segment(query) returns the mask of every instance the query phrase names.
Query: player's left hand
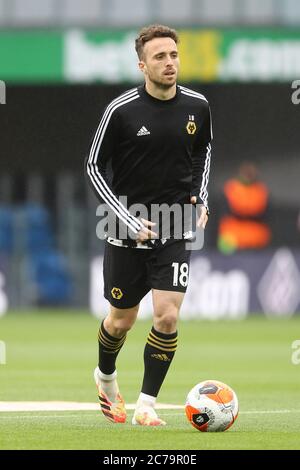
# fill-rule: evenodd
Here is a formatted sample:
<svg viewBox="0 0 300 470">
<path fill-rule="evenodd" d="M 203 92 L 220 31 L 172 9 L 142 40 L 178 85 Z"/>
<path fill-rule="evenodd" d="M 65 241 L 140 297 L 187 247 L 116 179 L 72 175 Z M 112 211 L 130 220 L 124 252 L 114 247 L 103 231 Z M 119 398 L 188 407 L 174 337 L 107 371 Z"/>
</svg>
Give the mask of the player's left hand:
<svg viewBox="0 0 300 470">
<path fill-rule="evenodd" d="M 202 227 L 204 230 L 208 220 L 208 216 L 206 207 L 203 204 L 199 205 L 198 203 L 197 208 L 198 214 L 197 227 Z M 197 202 L 197 198 L 196 196 L 192 196 L 190 200 L 191 204 L 196 204 Z"/>
</svg>

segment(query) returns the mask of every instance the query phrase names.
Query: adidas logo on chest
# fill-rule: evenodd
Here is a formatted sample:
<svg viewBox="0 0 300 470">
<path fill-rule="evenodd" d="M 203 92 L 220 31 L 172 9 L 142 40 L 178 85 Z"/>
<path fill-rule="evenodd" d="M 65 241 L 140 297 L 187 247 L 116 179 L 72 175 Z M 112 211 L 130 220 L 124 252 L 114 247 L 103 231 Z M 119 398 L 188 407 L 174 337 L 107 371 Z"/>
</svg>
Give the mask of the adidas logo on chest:
<svg viewBox="0 0 300 470">
<path fill-rule="evenodd" d="M 137 136 L 141 136 L 150 135 L 150 130 L 149 132 L 145 126 L 142 126 L 138 132 L 137 131 Z"/>
</svg>

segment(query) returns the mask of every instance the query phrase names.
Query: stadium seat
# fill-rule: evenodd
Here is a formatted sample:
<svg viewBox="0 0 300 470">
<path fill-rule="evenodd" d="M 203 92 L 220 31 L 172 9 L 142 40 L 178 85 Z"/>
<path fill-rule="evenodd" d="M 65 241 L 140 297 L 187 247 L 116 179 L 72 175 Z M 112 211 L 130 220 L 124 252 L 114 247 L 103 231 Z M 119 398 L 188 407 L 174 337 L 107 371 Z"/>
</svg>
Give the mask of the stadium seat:
<svg viewBox="0 0 300 470">
<path fill-rule="evenodd" d="M 37 204 L 27 204 L 22 206 L 17 210 L 15 220 L 15 226 L 17 245 L 21 247 L 21 250 L 27 251 L 25 252 L 34 253 L 54 248 L 55 243 L 53 230 L 51 225 L 49 213 L 47 209 Z"/>
<path fill-rule="evenodd" d="M 55 234 L 52 225 L 49 211 L 41 205 L 34 203 L 28 203 L 18 207 L 14 215 L 14 229 L 16 242 L 15 247 L 15 251 L 21 258 L 26 260 L 24 281 L 28 287 L 27 291 L 31 293 L 29 302 L 40 305 L 64 305 L 69 303 L 71 299 L 72 287 L 71 277 L 68 271 L 66 259 L 56 248 Z"/>
<path fill-rule="evenodd" d="M 13 213 L 10 207 L 1 205 L 0 210 L 0 252 L 6 254 L 11 254 L 13 249 Z"/>
<path fill-rule="evenodd" d="M 29 275 L 31 283 L 34 285 L 36 294 L 36 302 L 40 305 L 63 305 L 70 302 L 72 291 L 72 284 L 70 275 L 68 271 L 65 258 L 55 250 L 50 250 L 30 256 L 29 260 Z"/>
</svg>

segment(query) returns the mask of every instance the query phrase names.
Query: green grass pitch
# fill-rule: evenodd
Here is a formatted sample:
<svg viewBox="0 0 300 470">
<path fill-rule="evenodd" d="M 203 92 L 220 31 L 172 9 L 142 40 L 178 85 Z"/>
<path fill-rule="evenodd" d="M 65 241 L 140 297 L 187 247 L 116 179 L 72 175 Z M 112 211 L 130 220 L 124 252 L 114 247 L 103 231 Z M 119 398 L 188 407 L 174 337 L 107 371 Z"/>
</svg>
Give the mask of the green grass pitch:
<svg viewBox="0 0 300 470">
<path fill-rule="evenodd" d="M 188 391 L 197 383 L 206 379 L 217 379 L 231 385 L 236 392 L 240 402 L 240 414 L 235 424 L 225 433 L 200 433 L 188 423 L 183 410 L 163 410 L 159 413 L 169 423 L 165 428 L 147 428 L 135 427 L 130 424 L 133 411 L 129 411 L 128 425 L 114 425 L 105 421 L 100 411 L 70 411 L 0 412 L 0 449 L 49 449 L 154 450 L 251 449 L 300 449 L 300 366 L 292 363 L 292 342 L 300 337 L 300 315 L 288 320 L 275 320 L 254 316 L 244 321 L 194 322 L 179 322 L 179 347 L 159 397 L 158 402 L 183 405 Z M 97 359 L 97 341 L 98 321 L 85 312 L 40 310 L 40 312 L 10 313 L 0 320 L 0 340 L 6 343 L 7 365 L 0 365 L 0 401 L 56 401 L 97 402 L 96 391 L 92 375 Z M 151 323 L 140 320 L 129 334 L 118 361 L 119 382 L 122 393 L 127 403 L 134 403 L 138 395 L 142 378 L 144 345 Z"/>
</svg>

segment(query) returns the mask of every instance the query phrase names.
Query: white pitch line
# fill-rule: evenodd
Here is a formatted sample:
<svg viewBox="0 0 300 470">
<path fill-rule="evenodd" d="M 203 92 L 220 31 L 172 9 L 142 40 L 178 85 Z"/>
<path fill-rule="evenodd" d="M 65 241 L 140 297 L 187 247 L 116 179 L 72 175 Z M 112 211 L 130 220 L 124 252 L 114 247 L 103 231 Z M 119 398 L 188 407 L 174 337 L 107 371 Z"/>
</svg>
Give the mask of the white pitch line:
<svg viewBox="0 0 300 470">
<path fill-rule="evenodd" d="M 40 402 L 6 402 L 0 401 L 0 412 L 12 412 L 53 411 L 99 411 L 100 407 L 98 403 L 65 402 L 60 401 Z M 178 405 L 157 403 L 156 408 L 159 409 L 184 409 L 184 405 Z M 136 405 L 134 404 L 126 404 L 126 410 L 134 410 Z"/>
<path fill-rule="evenodd" d="M 45 418 L 46 419 L 53 419 L 80 418 L 82 421 L 82 415 L 74 415 L 69 413 L 64 415 L 57 415 L 53 414 L 49 415 L 21 415 L 21 416 L 15 413 L 11 414 L 13 415 L 7 416 L 6 415 L 2 416 L 0 414 L 0 421 L 10 419 L 8 420 L 15 419 L 21 420 L 26 419 L 38 419 L 40 420 Z M 93 415 L 85 415 L 85 419 L 87 416 L 91 417 L 94 417 L 95 415 L 94 413 Z"/>
<path fill-rule="evenodd" d="M 0 412 L 42 412 L 49 411 L 53 412 L 58 411 L 58 412 L 65 411 L 100 411 L 100 406 L 96 403 L 70 402 L 57 401 L 43 402 L 0 402 Z M 247 414 L 251 415 L 260 414 L 276 414 L 299 413 L 300 409 L 289 410 L 287 409 L 281 409 L 277 410 L 250 410 L 240 411 L 240 414 Z M 179 405 L 158 403 L 155 409 L 166 410 L 183 410 L 185 405 Z M 71 415 L 69 414 L 65 416 L 50 414 L 52 415 L 22 416 L 22 418 L 26 417 L 31 418 L 35 417 L 40 418 L 48 417 L 52 418 L 56 417 L 60 418 L 71 417 L 77 417 L 77 415 Z M 135 404 L 126 404 L 126 410 L 135 410 Z M 168 415 L 176 415 L 176 413 L 171 413 Z"/>
<path fill-rule="evenodd" d="M 300 411 L 300 409 L 290 410 L 285 409 L 281 410 L 256 410 L 242 411 L 238 414 L 276 414 L 293 413 L 299 413 Z"/>
</svg>

